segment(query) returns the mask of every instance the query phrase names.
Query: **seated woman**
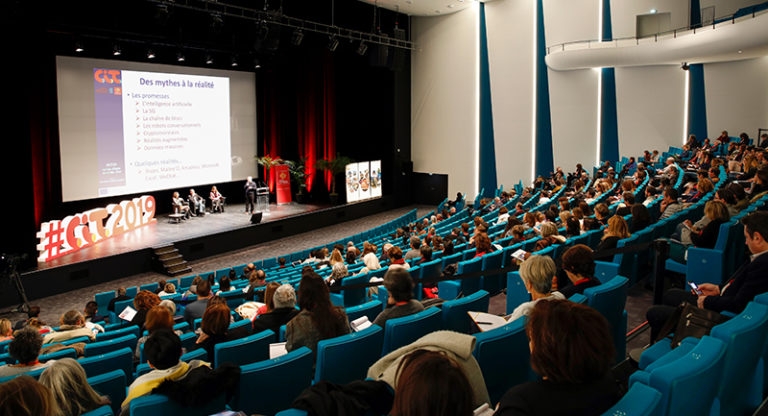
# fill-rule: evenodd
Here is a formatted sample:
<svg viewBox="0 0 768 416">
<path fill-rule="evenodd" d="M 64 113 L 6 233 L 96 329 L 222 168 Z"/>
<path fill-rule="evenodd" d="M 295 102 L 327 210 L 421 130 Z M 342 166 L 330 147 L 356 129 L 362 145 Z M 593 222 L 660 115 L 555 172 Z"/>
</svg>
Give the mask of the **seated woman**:
<svg viewBox="0 0 768 416">
<path fill-rule="evenodd" d="M 271 301 L 273 308 L 267 312 L 257 315 L 252 322 L 252 332 L 257 333 L 267 329 L 271 330 L 276 334 L 280 334 L 280 327 L 286 324 L 300 312 L 295 308 L 296 302 L 296 294 L 292 285 L 288 284 L 282 284 L 275 289 L 271 297 Z"/>
<path fill-rule="evenodd" d="M 682 223 L 691 232 L 687 233 L 693 246 L 703 248 L 714 248 L 719 235 L 720 225 L 729 221 L 730 217 L 727 206 L 721 201 L 712 200 L 706 203 L 704 211 L 705 215 L 709 221 L 703 228 L 699 229 L 695 228 L 691 220 L 686 220 Z M 681 263 L 686 263 L 686 253 L 688 245 L 680 241 L 670 240 L 670 258 Z"/>
<path fill-rule="evenodd" d="M 554 244 L 563 244 L 567 239 L 563 236 L 559 235 L 558 227 L 556 223 L 552 222 L 546 222 L 541 225 L 541 237 L 536 243 L 534 250 L 535 251 L 541 250 Z"/>
<path fill-rule="evenodd" d="M 214 346 L 219 343 L 233 340 L 245 337 L 250 335 L 250 328 L 241 326 L 231 332 L 229 329 L 231 318 L 230 308 L 225 303 L 219 303 L 209 304 L 203 315 L 200 327 L 200 333 L 195 343 L 195 349 L 204 348 L 208 355 L 208 362 L 214 362 Z"/>
<path fill-rule="evenodd" d="M 529 339 L 531 367 L 542 379 L 520 384 L 508 390 L 500 400 L 495 415 L 501 416 L 510 415 L 601 415 L 621 398 L 621 391 L 610 371 L 615 353 L 607 320 L 596 310 L 588 306 L 564 300 L 552 300 L 537 303 L 529 314 L 526 329 Z"/>
<path fill-rule="evenodd" d="M 349 321 L 343 308 L 332 305 L 328 288 L 322 278 L 315 271 L 309 270 L 302 274 L 299 287 L 298 296 L 301 312 L 287 323 L 286 336 L 286 351 L 291 351 L 302 346 L 305 346 L 315 351 L 318 341 L 350 333 Z"/>
<path fill-rule="evenodd" d="M 140 337 L 137 342 L 134 354 L 134 362 L 138 363 L 140 361 L 141 353 L 141 347 L 151 335 L 154 331 L 164 329 L 173 331 L 173 327 L 175 323 L 173 314 L 166 306 L 158 305 L 149 309 L 146 315 L 145 326 L 146 331 L 148 331 L 148 335 Z M 175 332 L 179 337 L 184 333 L 180 330 L 176 330 Z"/>
<path fill-rule="evenodd" d="M 11 380 L 0 384 L 0 414 L 4 415 L 23 416 L 54 415 L 64 414 L 59 409 L 53 396 L 49 389 L 30 376 L 22 375 Z"/>
<path fill-rule="evenodd" d="M 595 260 L 601 260 L 608 259 L 608 261 L 613 258 L 613 254 L 605 255 L 600 255 L 601 250 L 602 251 L 615 249 L 619 240 L 630 237 L 629 228 L 627 223 L 622 216 L 614 216 L 609 219 L 602 237 L 595 250 L 596 253 Z"/>
<path fill-rule="evenodd" d="M 97 330 L 93 330 L 86 325 L 85 319 L 81 312 L 74 310 L 70 310 L 62 315 L 60 319 L 60 325 L 58 330 L 47 333 L 43 339 L 43 344 L 65 341 L 71 339 L 85 336 L 94 341 L 99 327 L 103 333 L 103 328 L 97 324 L 87 323 L 92 326 Z"/>
<path fill-rule="evenodd" d="M 373 323 L 378 325 L 384 328 L 387 320 L 417 313 L 424 310 L 424 306 L 418 301 L 413 299 L 414 283 L 408 271 L 401 268 L 395 268 L 387 271 L 384 277 L 383 285 L 387 290 L 388 297 L 386 306 L 384 310 L 378 314 Z"/>
<path fill-rule="evenodd" d="M 10 320 L 5 318 L 1 318 L 0 321 L 0 341 L 5 341 L 13 338 L 13 326 Z"/>
<path fill-rule="evenodd" d="M 558 279 L 558 290 L 566 299 L 576 293 L 583 294 L 585 289 L 599 285 L 601 283 L 598 279 L 594 277 L 595 265 L 592 249 L 588 246 L 583 244 L 578 244 L 571 247 L 562 254 L 561 261 L 561 271 L 567 276 L 567 281 L 562 281 L 565 279 Z"/>
<path fill-rule="evenodd" d="M 188 204 L 180 197 L 179 193 L 175 191 L 172 195 L 172 204 L 173 210 L 175 214 L 182 214 L 184 215 L 183 219 L 188 219 L 191 215 L 190 208 Z"/>
<path fill-rule="evenodd" d="M 532 300 L 521 304 L 514 309 L 507 319 L 510 322 L 523 316 L 527 316 L 531 311 L 536 303 L 543 299 L 547 300 L 556 299 L 566 299 L 561 292 L 552 292 L 552 286 L 557 270 L 553 259 L 548 256 L 533 255 L 521 263 L 519 272 L 526 289 L 530 294 Z"/>
<path fill-rule="evenodd" d="M 56 361 L 45 370 L 39 377 L 39 382 L 50 390 L 61 411 L 60 415 L 80 415 L 106 404 L 110 404 L 110 399 L 106 396 L 99 395 L 88 383 L 85 371 L 76 359 L 64 358 Z"/>
<path fill-rule="evenodd" d="M 160 297 L 156 294 L 147 290 L 141 290 L 136 296 L 133 301 L 136 313 L 131 321 L 131 324 L 136 325 L 143 331 L 147 314 L 152 307 L 159 305 L 161 301 Z"/>
<path fill-rule="evenodd" d="M 219 212 L 224 213 L 224 203 L 226 198 L 220 193 L 215 185 L 213 185 L 209 194 L 209 199 L 211 200 L 212 208 L 212 212 Z"/>
</svg>

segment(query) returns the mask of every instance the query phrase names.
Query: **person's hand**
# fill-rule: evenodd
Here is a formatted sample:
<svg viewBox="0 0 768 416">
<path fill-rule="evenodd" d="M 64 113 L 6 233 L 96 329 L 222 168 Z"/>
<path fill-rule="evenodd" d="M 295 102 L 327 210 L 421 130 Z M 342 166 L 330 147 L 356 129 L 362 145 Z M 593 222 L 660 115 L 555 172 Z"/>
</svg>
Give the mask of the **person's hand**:
<svg viewBox="0 0 768 416">
<path fill-rule="evenodd" d="M 692 228 L 693 224 L 691 220 L 686 220 L 683 222 L 687 227 Z"/>
<path fill-rule="evenodd" d="M 208 337 L 208 335 L 204 332 L 201 331 L 201 332 L 196 341 L 196 344 L 200 344 L 205 341 Z"/>
<path fill-rule="evenodd" d="M 704 309 L 704 300 L 708 297 L 705 295 L 699 295 L 697 299 L 697 305 L 699 308 Z"/>
<path fill-rule="evenodd" d="M 703 296 L 716 296 L 720 295 L 720 288 L 716 285 L 709 283 L 705 283 L 698 285 L 698 287 L 702 293 Z"/>
</svg>

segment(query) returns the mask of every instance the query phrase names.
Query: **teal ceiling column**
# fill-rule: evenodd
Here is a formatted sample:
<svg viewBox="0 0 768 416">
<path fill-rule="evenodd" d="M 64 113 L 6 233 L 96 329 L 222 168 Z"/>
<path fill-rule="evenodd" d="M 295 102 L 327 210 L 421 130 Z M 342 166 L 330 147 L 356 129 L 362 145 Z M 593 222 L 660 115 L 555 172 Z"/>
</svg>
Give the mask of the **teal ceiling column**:
<svg viewBox="0 0 768 416">
<path fill-rule="evenodd" d="M 535 77 L 536 81 L 535 98 L 536 102 L 535 113 L 534 172 L 536 176 L 549 174 L 554 171 L 550 100 L 548 81 L 548 71 L 545 60 L 546 54 L 546 49 L 543 7 L 543 0 L 537 0 L 536 9 L 536 62 Z"/>
<path fill-rule="evenodd" d="M 600 144 L 599 155 L 600 161 L 609 161 L 614 162 L 619 160 L 619 148 L 615 72 L 615 68 L 602 68 L 600 80 L 600 133 Z M 601 0 L 602 14 L 601 41 L 612 41 L 612 30 L 610 4 L 610 0 Z"/>
<path fill-rule="evenodd" d="M 707 126 L 706 103 L 705 92 L 704 71 L 703 64 L 690 64 L 688 72 L 689 77 L 688 100 L 689 104 L 688 109 L 688 128 L 689 134 L 694 134 L 699 142 L 703 142 L 704 138 L 708 138 Z"/>
<path fill-rule="evenodd" d="M 479 157 L 479 189 L 483 191 L 484 196 L 493 196 L 497 187 L 497 174 L 495 152 L 491 88 L 489 63 L 488 42 L 484 3 L 480 3 L 479 12 Z"/>
</svg>

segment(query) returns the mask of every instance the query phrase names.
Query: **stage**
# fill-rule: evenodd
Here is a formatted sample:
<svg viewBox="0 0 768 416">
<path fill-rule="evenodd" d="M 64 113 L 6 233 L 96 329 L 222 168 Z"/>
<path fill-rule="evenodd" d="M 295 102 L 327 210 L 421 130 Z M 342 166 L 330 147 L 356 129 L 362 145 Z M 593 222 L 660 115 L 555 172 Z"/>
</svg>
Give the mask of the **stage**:
<svg viewBox="0 0 768 416">
<path fill-rule="evenodd" d="M 257 224 L 251 224 L 251 215 L 244 212 L 244 204 L 227 205 L 224 213 L 210 213 L 177 223 L 171 222 L 166 214 L 158 215 L 155 222 L 46 263 L 39 263 L 37 269 L 20 271 L 28 299 L 37 299 L 133 275 L 156 270 L 153 247 L 173 244 L 187 261 L 200 259 L 285 237 L 396 208 L 395 198 L 385 196 L 381 198 L 337 206 L 293 203 L 281 205 L 270 204 L 269 212 L 262 212 L 262 221 Z M 0 291 L 0 307 L 18 304 L 18 293 L 6 284 Z"/>
</svg>

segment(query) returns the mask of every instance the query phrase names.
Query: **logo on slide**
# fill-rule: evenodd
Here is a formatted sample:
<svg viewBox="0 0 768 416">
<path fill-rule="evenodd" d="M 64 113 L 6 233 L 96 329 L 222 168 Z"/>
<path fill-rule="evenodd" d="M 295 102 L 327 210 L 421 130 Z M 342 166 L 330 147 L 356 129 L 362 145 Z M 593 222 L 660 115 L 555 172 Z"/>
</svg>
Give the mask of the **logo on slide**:
<svg viewBox="0 0 768 416">
<path fill-rule="evenodd" d="M 97 94 L 122 95 L 121 78 L 121 70 L 109 69 L 101 69 L 95 68 L 94 71 L 95 93 Z"/>
</svg>

